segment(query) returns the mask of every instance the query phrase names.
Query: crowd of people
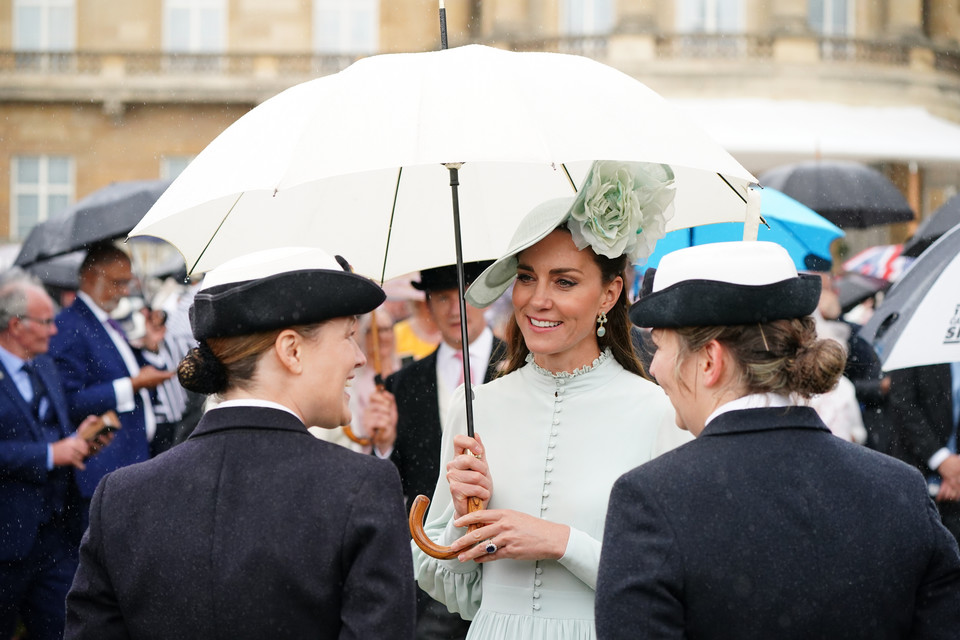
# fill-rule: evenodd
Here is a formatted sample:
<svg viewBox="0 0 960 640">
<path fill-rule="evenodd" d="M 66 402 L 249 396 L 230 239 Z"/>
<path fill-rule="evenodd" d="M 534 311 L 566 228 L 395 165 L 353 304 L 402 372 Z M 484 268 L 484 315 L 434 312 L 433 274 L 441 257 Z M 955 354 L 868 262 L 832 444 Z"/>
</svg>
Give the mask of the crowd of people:
<svg viewBox="0 0 960 640">
<path fill-rule="evenodd" d="M 74 301 L 60 310 L 40 283 L 15 269 L 0 277 L 0 595 L 0 638 L 307 637 L 374 638 L 954 638 L 960 631 L 960 464 L 955 437 L 960 413 L 960 365 L 941 365 L 883 374 L 871 348 L 841 316 L 829 272 L 799 273 L 783 248 L 765 242 L 708 244 L 668 254 L 631 300 L 628 273 L 653 250 L 671 212 L 675 177 L 667 164 L 596 162 L 577 197 L 546 201 L 523 217 L 502 257 L 462 265 L 468 293 L 461 307 L 456 264 L 432 267 L 382 287 L 352 272 L 347 258 L 305 248 L 271 249 L 233 260 L 147 304 L 131 294 L 132 268 L 126 252 L 110 243 L 89 248 Z M 424 523 L 406 521 L 420 495 L 432 500 Z"/>
</svg>

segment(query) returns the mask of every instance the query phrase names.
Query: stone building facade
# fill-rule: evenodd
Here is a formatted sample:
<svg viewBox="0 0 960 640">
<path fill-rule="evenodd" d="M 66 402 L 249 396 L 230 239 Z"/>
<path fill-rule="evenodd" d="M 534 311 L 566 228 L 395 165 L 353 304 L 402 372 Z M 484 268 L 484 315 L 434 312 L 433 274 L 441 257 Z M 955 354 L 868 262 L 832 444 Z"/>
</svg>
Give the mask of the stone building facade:
<svg viewBox="0 0 960 640">
<path fill-rule="evenodd" d="M 0 241 L 21 241 L 31 225 L 112 181 L 164 177 L 174 175 L 225 127 L 264 99 L 296 83 L 338 71 L 362 56 L 378 53 L 439 49 L 437 0 L 0 0 L 0 170 L 10 178 L 0 182 Z M 450 47 L 477 42 L 510 49 L 558 51 L 588 55 L 634 76 L 670 99 L 749 98 L 815 101 L 857 106 L 916 106 L 943 120 L 960 124 L 960 0 L 446 0 Z M 960 186 L 960 162 L 923 163 L 909 158 L 883 158 L 873 162 L 899 185 L 923 217 Z M 909 232 L 909 226 L 883 231 L 896 241 Z M 747 165 L 755 174 L 769 167 Z"/>
</svg>

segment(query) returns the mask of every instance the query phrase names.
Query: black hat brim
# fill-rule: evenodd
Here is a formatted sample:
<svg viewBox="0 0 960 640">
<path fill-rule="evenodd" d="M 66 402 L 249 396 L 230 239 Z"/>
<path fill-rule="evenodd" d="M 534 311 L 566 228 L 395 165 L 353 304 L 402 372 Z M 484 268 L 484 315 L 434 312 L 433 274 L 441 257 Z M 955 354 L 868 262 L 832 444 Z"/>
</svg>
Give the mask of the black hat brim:
<svg viewBox="0 0 960 640">
<path fill-rule="evenodd" d="M 799 318 L 811 314 L 818 305 L 822 281 L 818 275 L 803 274 L 797 277 L 765 285 L 744 285 L 707 280 L 685 280 L 641 298 L 630 309 L 630 319 L 635 325 L 646 328 L 672 328 L 706 326 L 722 326 L 763 323 L 781 319 Z"/>
<path fill-rule="evenodd" d="M 426 292 L 456 289 L 459 285 L 458 281 L 457 266 L 454 264 L 422 270 L 420 274 L 420 281 L 411 281 L 411 285 L 418 290 Z M 467 287 L 480 276 L 482 272 L 492 264 L 492 260 L 464 262 L 465 287 Z"/>
<path fill-rule="evenodd" d="M 344 271 L 308 269 L 282 273 L 260 279 L 222 285 L 198 292 L 190 311 L 190 318 L 195 338 L 199 340 L 216 337 L 234 337 L 295 326 L 313 324 L 334 318 L 357 315 L 369 312 L 381 305 L 386 297 L 382 289 L 366 277 Z"/>
</svg>

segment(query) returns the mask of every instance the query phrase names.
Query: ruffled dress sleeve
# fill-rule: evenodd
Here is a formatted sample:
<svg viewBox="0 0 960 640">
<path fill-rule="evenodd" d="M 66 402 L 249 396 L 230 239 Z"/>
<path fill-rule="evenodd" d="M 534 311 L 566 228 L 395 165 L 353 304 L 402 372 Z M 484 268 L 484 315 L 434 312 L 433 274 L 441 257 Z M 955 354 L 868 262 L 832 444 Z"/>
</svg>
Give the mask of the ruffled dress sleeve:
<svg viewBox="0 0 960 640">
<path fill-rule="evenodd" d="M 472 620 L 479 608 L 482 595 L 482 566 L 472 560 L 462 564 L 458 559 L 440 560 L 430 557 L 412 543 L 415 576 L 420 587 L 432 597 L 446 605 L 449 611 L 457 613 L 466 620 Z M 455 527 L 452 523 L 455 518 L 454 506 L 446 478 L 446 466 L 454 454 L 453 438 L 455 434 L 466 433 L 463 386 L 455 392 L 450 404 L 451 410 L 442 439 L 440 473 L 424 526 L 425 534 L 439 544 L 446 546 L 467 533 L 467 529 Z"/>
</svg>

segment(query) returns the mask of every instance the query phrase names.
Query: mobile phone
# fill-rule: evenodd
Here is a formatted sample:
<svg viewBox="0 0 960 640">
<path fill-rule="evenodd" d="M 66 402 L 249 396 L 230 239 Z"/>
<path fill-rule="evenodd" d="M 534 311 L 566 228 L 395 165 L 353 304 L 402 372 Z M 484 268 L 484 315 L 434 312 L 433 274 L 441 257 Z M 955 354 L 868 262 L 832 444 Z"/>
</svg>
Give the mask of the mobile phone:
<svg viewBox="0 0 960 640">
<path fill-rule="evenodd" d="M 97 433 L 97 436 L 112 433 L 120 429 L 121 427 L 119 419 L 114 412 L 107 412 L 101 417 L 103 421 L 103 425 Z"/>
<path fill-rule="evenodd" d="M 106 424 L 98 431 L 97 436 L 112 433 L 120 429 L 118 426 L 111 424 Z"/>
</svg>

